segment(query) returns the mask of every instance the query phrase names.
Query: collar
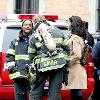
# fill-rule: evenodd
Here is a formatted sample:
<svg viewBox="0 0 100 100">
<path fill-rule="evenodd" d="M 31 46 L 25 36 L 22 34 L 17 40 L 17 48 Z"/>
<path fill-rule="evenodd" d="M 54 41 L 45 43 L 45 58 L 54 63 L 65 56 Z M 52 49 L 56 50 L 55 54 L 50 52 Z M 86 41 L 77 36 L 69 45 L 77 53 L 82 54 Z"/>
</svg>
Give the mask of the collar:
<svg viewBox="0 0 100 100">
<path fill-rule="evenodd" d="M 22 34 L 22 30 L 21 30 L 17 39 L 18 40 L 22 40 L 20 39 L 26 40 L 24 39 L 30 37 L 30 35 L 25 36 Z"/>
</svg>

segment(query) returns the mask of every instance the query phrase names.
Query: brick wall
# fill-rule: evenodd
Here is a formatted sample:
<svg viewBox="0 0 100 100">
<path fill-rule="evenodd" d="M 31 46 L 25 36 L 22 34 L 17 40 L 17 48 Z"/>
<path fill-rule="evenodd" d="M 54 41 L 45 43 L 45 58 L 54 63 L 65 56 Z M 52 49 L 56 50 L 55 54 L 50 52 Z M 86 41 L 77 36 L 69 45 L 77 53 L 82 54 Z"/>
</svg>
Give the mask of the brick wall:
<svg viewBox="0 0 100 100">
<path fill-rule="evenodd" d="M 71 16 L 74 15 L 78 15 L 79 16 L 84 20 L 88 21 L 90 16 L 89 17 L 88 4 L 88 0 L 44 0 L 45 2 L 45 8 L 46 6 L 45 10 L 46 9 L 45 13 L 50 14 L 55 14 L 59 15 L 59 19 L 67 19 Z M 6 14 L 7 10 L 7 5 L 9 0 L 0 0 L 0 15 L 5 14 Z"/>
<path fill-rule="evenodd" d="M 89 13 L 88 9 L 89 11 L 88 4 L 88 0 L 43 0 L 45 1 L 46 11 L 45 13 L 55 14 L 59 15 L 59 18 L 62 19 L 67 19 L 71 16 L 74 15 L 78 15 L 79 16 L 84 20 L 88 21 L 89 19 Z"/>
<path fill-rule="evenodd" d="M 7 1 L 9 0 L 0 0 L 0 15 L 5 15 L 7 11 Z"/>
</svg>

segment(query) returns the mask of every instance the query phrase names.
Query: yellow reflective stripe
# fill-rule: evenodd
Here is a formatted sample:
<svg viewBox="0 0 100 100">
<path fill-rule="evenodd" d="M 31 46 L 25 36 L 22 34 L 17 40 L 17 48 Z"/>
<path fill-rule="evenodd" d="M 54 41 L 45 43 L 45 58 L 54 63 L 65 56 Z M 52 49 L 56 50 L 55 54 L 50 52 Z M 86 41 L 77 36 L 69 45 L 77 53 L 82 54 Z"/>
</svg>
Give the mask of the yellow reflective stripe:
<svg viewBox="0 0 100 100">
<path fill-rule="evenodd" d="M 63 45 L 68 45 L 68 39 L 65 39 L 62 44 Z"/>
<path fill-rule="evenodd" d="M 28 48 L 28 53 L 35 53 L 36 51 L 37 50 L 29 47 Z"/>
<path fill-rule="evenodd" d="M 21 76 L 20 72 L 16 72 L 14 73 L 9 75 L 9 76 L 10 79 L 14 79 L 18 77 L 21 77 L 19 78 L 23 77 L 27 77 L 22 75 Z"/>
<path fill-rule="evenodd" d="M 46 58 L 45 56 L 45 58 L 41 58 L 42 63 L 43 62 L 49 60 L 57 59 L 58 58 L 64 58 L 65 56 L 66 55 L 62 53 L 58 55 L 50 58 L 51 57 Z"/>
<path fill-rule="evenodd" d="M 11 62 L 6 63 L 6 64 L 8 67 L 11 66 L 15 66 L 15 62 L 13 61 Z"/>
<path fill-rule="evenodd" d="M 70 60 L 71 58 L 71 56 L 65 55 L 65 57 L 64 57 L 66 60 Z"/>
<path fill-rule="evenodd" d="M 28 55 L 15 55 L 15 60 L 29 60 L 29 59 Z"/>
<path fill-rule="evenodd" d="M 56 42 L 55 43 L 59 44 L 59 43 L 63 45 L 68 45 L 68 39 L 63 40 L 62 38 L 54 38 L 52 39 Z"/>
<path fill-rule="evenodd" d="M 45 61 L 52 60 L 59 58 L 63 58 L 67 59 L 68 56 L 62 53 L 58 55 L 50 58 L 51 57 L 39 58 L 41 59 L 36 59 L 36 61 L 35 61 L 37 64 L 41 62 L 41 63 Z"/>
<path fill-rule="evenodd" d="M 63 39 L 61 38 L 53 38 L 54 42 L 58 44 L 61 43 L 62 43 Z"/>
<path fill-rule="evenodd" d="M 8 49 L 7 54 L 10 54 L 15 55 L 15 50 L 12 49 Z"/>
<path fill-rule="evenodd" d="M 41 47 L 43 44 L 39 42 L 36 42 L 35 44 L 37 48 Z"/>
<path fill-rule="evenodd" d="M 42 72 L 55 69 L 61 68 L 66 64 L 61 64 L 63 65 L 58 65 L 46 67 L 39 70 L 39 71 L 43 71 Z"/>
</svg>

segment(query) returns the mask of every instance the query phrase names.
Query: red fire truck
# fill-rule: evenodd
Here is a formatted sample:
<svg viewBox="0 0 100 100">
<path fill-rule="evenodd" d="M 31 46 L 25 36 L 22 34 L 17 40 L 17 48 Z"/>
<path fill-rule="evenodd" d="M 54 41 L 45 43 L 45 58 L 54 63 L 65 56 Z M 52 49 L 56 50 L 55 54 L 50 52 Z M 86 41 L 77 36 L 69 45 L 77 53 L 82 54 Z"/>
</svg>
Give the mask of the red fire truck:
<svg viewBox="0 0 100 100">
<path fill-rule="evenodd" d="M 9 79 L 9 77 L 6 64 L 5 65 L 6 59 L 6 53 L 10 43 L 13 39 L 17 37 L 19 32 L 21 28 L 21 20 L 26 19 L 31 19 L 35 16 L 33 15 L 27 15 L 23 14 L 19 15 L 13 14 L 15 15 L 8 15 L 7 19 L 2 19 L 0 23 L 0 100 L 4 100 L 2 99 L 9 100 L 14 100 L 15 96 L 14 98 L 14 88 L 13 81 Z M 87 65 L 84 66 L 84 68 L 85 68 L 87 72 L 87 77 L 88 75 L 87 80 L 87 89 L 83 90 L 82 89 L 83 100 L 88 100 L 88 98 L 92 95 L 94 87 L 93 71 L 94 71 L 92 56 L 90 54 Z M 60 22 L 62 23 L 54 22 L 49 23 L 53 26 L 57 27 L 58 28 L 63 32 L 66 33 L 68 32 L 67 25 L 66 23 Z M 70 90 L 68 90 L 62 89 L 61 92 L 61 96 L 62 100 L 71 100 L 70 94 Z M 54 15 L 45 15 L 46 19 L 51 20 L 56 20 L 54 21 L 58 20 L 58 16 Z M 44 100 L 47 100 L 47 95 L 44 95 Z M 47 84 L 44 89 L 47 90 L 48 88 Z M 48 81 L 47 82 L 48 84 Z"/>
</svg>

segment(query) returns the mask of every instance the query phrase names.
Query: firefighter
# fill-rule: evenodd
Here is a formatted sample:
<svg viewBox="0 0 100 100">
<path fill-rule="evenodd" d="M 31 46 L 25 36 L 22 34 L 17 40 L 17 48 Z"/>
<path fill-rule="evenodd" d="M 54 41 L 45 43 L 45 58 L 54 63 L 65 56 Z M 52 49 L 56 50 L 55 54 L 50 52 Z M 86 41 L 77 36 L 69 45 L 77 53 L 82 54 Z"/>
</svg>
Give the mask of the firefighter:
<svg viewBox="0 0 100 100">
<path fill-rule="evenodd" d="M 69 53 L 69 49 L 67 45 L 66 44 L 66 38 L 63 33 L 61 33 L 59 29 L 55 28 L 50 29 L 50 25 L 49 25 L 44 17 L 45 16 L 40 15 L 36 15 L 33 20 L 34 26 L 35 28 L 35 32 L 32 36 L 31 41 L 30 39 L 29 49 L 28 49 L 30 61 L 33 61 L 33 68 L 34 66 L 37 70 L 37 74 L 36 81 L 34 84 L 31 84 L 30 99 L 31 100 L 43 100 L 43 92 L 45 84 L 47 78 L 49 78 L 49 85 L 48 100 L 61 100 L 60 89 L 61 91 L 62 83 L 63 71 L 63 67 L 66 63 L 67 60 L 66 60 Z M 67 68 L 67 65 L 66 66 Z"/>
<path fill-rule="evenodd" d="M 27 79 L 27 64 L 29 64 L 28 52 L 29 38 L 32 33 L 33 25 L 32 21 L 30 20 L 23 20 L 22 24 L 22 28 L 20 32 L 19 31 L 19 36 L 11 42 L 11 43 L 7 52 L 6 61 L 6 63 L 8 67 L 9 75 L 10 79 L 14 80 L 15 95 L 15 99 L 18 100 L 27 100 L 27 89 L 31 88 L 30 87 L 29 82 Z"/>
</svg>

